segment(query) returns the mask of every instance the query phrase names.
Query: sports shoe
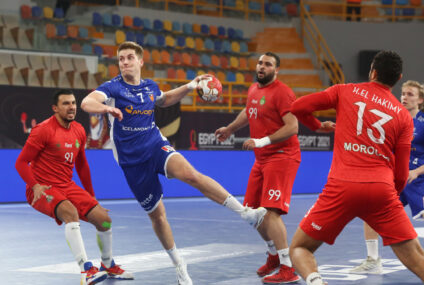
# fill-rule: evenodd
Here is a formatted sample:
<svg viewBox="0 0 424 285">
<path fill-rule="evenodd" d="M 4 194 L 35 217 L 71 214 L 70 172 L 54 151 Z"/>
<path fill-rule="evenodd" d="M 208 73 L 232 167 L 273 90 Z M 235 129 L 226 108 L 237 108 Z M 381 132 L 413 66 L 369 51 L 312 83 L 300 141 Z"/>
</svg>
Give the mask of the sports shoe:
<svg viewBox="0 0 424 285">
<path fill-rule="evenodd" d="M 382 266 L 380 257 L 376 260 L 368 256 L 366 260 L 364 260 L 359 266 L 352 268 L 354 269 L 349 270 L 349 273 L 358 274 L 382 274 L 383 272 L 383 268 Z"/>
<path fill-rule="evenodd" d="M 274 255 L 273 255 L 268 252 L 267 255 L 268 256 L 265 264 L 258 269 L 257 272 L 258 276 L 262 277 L 270 274 L 280 267 L 280 262 L 278 254 Z"/>
<path fill-rule="evenodd" d="M 184 262 L 179 262 L 181 263 L 177 265 L 176 268 L 177 277 L 178 285 L 192 285 L 193 283 L 187 271 L 187 264 Z"/>
<path fill-rule="evenodd" d="M 101 264 L 100 271 L 103 272 L 103 271 L 107 272 L 108 276 L 108 278 L 114 279 L 127 280 L 132 280 L 135 278 L 134 277 L 131 273 L 124 270 L 112 260 L 111 266 L 108 269 L 102 262 Z"/>
<path fill-rule="evenodd" d="M 287 265 L 280 265 L 279 271 L 275 274 L 266 276 L 262 278 L 262 282 L 265 284 L 274 284 L 289 283 L 293 283 L 298 281 L 301 279 L 297 274 L 296 276 L 294 268 L 286 266 Z"/>
<path fill-rule="evenodd" d="M 90 262 L 85 262 L 84 267 L 84 272 L 82 272 L 82 276 L 80 284 L 83 285 L 91 285 L 96 284 L 103 281 L 107 278 L 107 273 L 103 271 L 99 271 L 97 267 L 93 266 L 94 265 Z"/>
<path fill-rule="evenodd" d="M 264 207 L 260 207 L 256 209 L 251 208 L 246 206 L 242 212 L 241 213 L 241 217 L 245 220 L 252 226 L 256 229 L 258 228 L 263 221 L 264 218 L 267 211 Z"/>
</svg>

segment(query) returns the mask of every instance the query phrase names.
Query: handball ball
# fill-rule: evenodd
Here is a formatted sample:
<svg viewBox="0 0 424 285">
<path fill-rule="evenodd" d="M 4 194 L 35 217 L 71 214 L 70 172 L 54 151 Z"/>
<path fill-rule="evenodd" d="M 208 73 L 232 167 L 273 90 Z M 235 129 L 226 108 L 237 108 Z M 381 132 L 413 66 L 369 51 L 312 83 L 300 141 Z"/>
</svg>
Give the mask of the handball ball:
<svg viewBox="0 0 424 285">
<path fill-rule="evenodd" d="M 197 92 L 200 98 L 205 101 L 209 102 L 213 102 L 217 100 L 221 94 L 222 92 L 222 84 L 216 77 L 212 76 L 211 77 L 207 77 L 199 81 L 197 89 Z"/>
</svg>

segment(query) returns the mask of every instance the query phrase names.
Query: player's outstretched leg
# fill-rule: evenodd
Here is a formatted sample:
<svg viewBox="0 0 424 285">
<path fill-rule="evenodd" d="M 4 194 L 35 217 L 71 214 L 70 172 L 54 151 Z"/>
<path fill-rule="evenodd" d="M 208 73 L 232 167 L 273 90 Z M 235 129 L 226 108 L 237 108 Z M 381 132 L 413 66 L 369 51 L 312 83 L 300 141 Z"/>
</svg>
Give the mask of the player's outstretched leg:
<svg viewBox="0 0 424 285">
<path fill-rule="evenodd" d="M 213 179 L 198 172 L 181 154 L 171 156 L 166 167 L 168 177 L 174 177 L 196 188 L 197 189 L 208 198 L 215 202 L 224 206 L 239 214 L 244 220 L 257 229 L 259 227 L 263 220 L 267 211 L 266 209 L 261 207 L 256 209 L 245 207 L 217 182 Z"/>
<path fill-rule="evenodd" d="M 415 274 L 424 282 L 424 251 L 419 242 L 417 238 L 405 241 L 390 245 L 392 249 L 401 262 L 411 271 Z"/>
<path fill-rule="evenodd" d="M 87 216 L 88 221 L 94 225 L 97 229 L 97 241 L 99 248 L 101 252 L 101 259 L 100 272 L 106 272 L 108 277 L 108 278 L 124 280 L 130 280 L 134 279 L 133 274 L 123 269 L 118 265 L 114 261 L 112 253 L 112 238 L 111 219 L 106 210 L 102 206 L 98 205 L 91 210 Z"/>
</svg>

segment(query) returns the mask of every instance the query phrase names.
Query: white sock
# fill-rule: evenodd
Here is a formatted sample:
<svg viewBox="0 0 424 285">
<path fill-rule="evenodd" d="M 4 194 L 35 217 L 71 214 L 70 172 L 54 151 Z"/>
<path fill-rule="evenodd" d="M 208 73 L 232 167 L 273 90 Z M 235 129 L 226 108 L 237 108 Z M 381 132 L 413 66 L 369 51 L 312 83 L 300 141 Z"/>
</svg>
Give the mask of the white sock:
<svg viewBox="0 0 424 285">
<path fill-rule="evenodd" d="M 82 273 L 84 270 L 84 263 L 88 260 L 84 245 L 81 234 L 80 229 L 80 223 L 78 222 L 70 222 L 65 225 L 65 237 L 73 255 L 79 266 Z"/>
<path fill-rule="evenodd" d="M 245 208 L 238 200 L 231 195 L 229 195 L 226 199 L 222 205 L 240 214 Z"/>
<path fill-rule="evenodd" d="M 276 247 L 275 246 L 273 240 L 269 240 L 271 241 L 265 241 L 265 244 L 266 242 L 268 248 L 268 252 L 272 255 L 276 255 L 277 253 Z"/>
<path fill-rule="evenodd" d="M 97 241 L 99 248 L 101 252 L 101 256 L 102 262 L 105 266 L 109 268 L 111 266 L 112 260 L 112 230 L 110 229 L 108 230 L 103 232 L 99 231 L 97 231 Z"/>
<path fill-rule="evenodd" d="M 175 266 L 176 266 L 182 262 L 182 259 L 177 248 L 176 247 L 175 243 L 174 245 L 171 249 L 167 250 L 166 251 L 171 259 L 174 265 Z"/>
<path fill-rule="evenodd" d="M 280 264 L 283 264 L 289 267 L 292 267 L 292 264 L 289 255 L 289 248 L 284 248 L 286 249 L 277 250 L 279 256 Z"/>
<path fill-rule="evenodd" d="M 307 285 L 320 285 L 324 284 L 324 283 L 320 274 L 316 272 L 312 272 L 314 273 L 309 274 L 306 279 Z"/>
<path fill-rule="evenodd" d="M 377 260 L 379 256 L 378 251 L 378 239 L 369 239 L 371 240 L 366 240 L 367 254 L 369 256 L 375 260 Z"/>
</svg>

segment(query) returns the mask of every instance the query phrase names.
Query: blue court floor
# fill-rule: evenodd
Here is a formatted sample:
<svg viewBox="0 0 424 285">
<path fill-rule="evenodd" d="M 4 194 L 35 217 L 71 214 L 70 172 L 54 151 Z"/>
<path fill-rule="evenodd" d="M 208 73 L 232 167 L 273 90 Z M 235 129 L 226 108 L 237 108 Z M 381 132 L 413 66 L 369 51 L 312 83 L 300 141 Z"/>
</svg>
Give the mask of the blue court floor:
<svg viewBox="0 0 424 285">
<path fill-rule="evenodd" d="M 262 283 L 255 273 L 256 269 L 264 263 L 266 247 L 256 231 L 229 210 L 204 198 L 190 198 L 188 199 L 164 199 L 165 205 L 177 245 L 188 264 L 188 269 L 194 284 L 233 285 L 258 285 Z M 37 212 L 25 204 L 0 205 L 0 284 L 25 284 L 38 285 L 59 284 L 63 285 L 79 284 L 79 269 L 73 259 L 64 237 L 64 226 L 58 227 L 53 220 Z M 119 281 L 107 280 L 100 284 L 144 285 L 155 284 L 177 284 L 173 266 L 154 234 L 147 216 L 134 199 L 120 201 L 101 201 L 102 205 L 109 210 L 113 220 L 114 248 L 115 260 L 128 270 L 133 272 L 136 278 L 132 281 Z M 363 239 L 362 221 L 355 219 L 343 232 L 336 241 L 334 246 L 323 245 L 316 254 L 322 275 L 330 284 L 421 284 L 420 280 L 402 266 L 389 248 L 380 246 L 385 270 L 383 275 L 373 276 L 347 274 L 348 270 L 359 263 L 367 253 Z M 284 218 L 290 240 L 303 216 L 316 199 L 317 195 L 293 196 L 290 213 Z M 82 222 L 82 232 L 88 256 L 98 267 L 100 254 L 97 246 L 94 226 Z M 424 236 L 424 224 L 414 222 L 417 231 Z"/>
</svg>

